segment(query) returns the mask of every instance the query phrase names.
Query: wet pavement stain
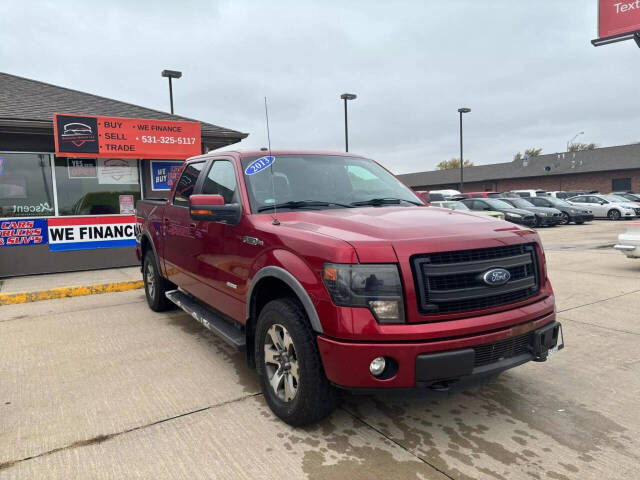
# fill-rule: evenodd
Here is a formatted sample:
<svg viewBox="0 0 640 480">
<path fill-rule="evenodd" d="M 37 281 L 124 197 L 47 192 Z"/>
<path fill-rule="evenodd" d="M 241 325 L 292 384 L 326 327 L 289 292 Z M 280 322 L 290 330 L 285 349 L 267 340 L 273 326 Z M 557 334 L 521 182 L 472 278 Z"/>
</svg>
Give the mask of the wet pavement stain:
<svg viewBox="0 0 640 480">
<path fill-rule="evenodd" d="M 437 400 L 430 400 L 428 394 L 412 396 L 409 403 L 377 396 L 367 398 L 352 396 L 344 408 L 425 461 L 455 478 L 558 478 L 581 478 L 588 471 L 591 476 L 598 474 L 587 465 L 594 458 L 586 452 L 599 452 L 605 449 L 626 455 L 632 463 L 637 457 L 627 444 L 628 430 L 600 413 L 566 399 L 561 400 L 550 394 L 541 397 L 533 391 L 527 392 L 517 378 L 506 375 L 496 381 Z M 458 407 L 460 401 L 464 402 L 465 408 Z M 434 424 L 436 418 L 441 420 Z"/>
</svg>

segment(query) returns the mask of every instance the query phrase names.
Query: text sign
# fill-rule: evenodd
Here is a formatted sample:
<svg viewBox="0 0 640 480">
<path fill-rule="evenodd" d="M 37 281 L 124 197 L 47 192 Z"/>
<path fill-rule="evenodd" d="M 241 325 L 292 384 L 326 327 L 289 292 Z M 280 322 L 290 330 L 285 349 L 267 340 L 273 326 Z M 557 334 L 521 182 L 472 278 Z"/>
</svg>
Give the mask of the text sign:
<svg viewBox="0 0 640 480">
<path fill-rule="evenodd" d="M 50 218 L 48 221 L 49 251 L 60 251 L 128 247 L 134 247 L 136 243 L 135 237 L 136 229 L 135 216 L 116 216 L 112 217 L 92 217 Z"/>
<path fill-rule="evenodd" d="M 183 122 L 115 117 L 99 117 L 63 114 L 56 114 L 54 116 L 54 129 L 55 149 L 56 155 L 75 157 L 98 158 L 148 158 L 183 159 L 201 154 L 201 131 L 199 122 Z"/>
<path fill-rule="evenodd" d="M 640 30 L 640 0 L 599 0 L 599 25 L 598 30 L 600 38 L 632 33 Z"/>
<path fill-rule="evenodd" d="M 0 247 L 11 246 L 38 245 L 47 243 L 47 223 L 46 219 L 13 219 L 0 221 Z"/>
<path fill-rule="evenodd" d="M 265 169 L 274 163 L 276 157 L 270 156 L 265 156 L 259 158 L 255 160 L 250 164 L 249 164 L 245 170 L 245 175 L 252 175 L 261 171 Z"/>
<path fill-rule="evenodd" d="M 152 191 L 167 191 L 171 189 L 175 182 L 177 182 L 180 171 L 183 165 L 183 162 L 174 162 L 150 161 Z"/>
<path fill-rule="evenodd" d="M 80 158 L 67 158 L 68 170 L 68 175 L 69 179 L 95 178 L 97 174 L 96 159 Z"/>
</svg>

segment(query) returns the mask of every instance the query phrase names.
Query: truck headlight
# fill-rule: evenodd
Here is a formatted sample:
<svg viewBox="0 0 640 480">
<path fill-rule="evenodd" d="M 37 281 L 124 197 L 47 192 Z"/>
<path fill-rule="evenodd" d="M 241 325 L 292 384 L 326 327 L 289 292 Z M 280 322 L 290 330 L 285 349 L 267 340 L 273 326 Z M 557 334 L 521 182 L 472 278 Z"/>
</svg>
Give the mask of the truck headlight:
<svg viewBox="0 0 640 480">
<path fill-rule="evenodd" d="M 326 263 L 323 270 L 323 281 L 332 299 L 333 303 L 339 306 L 358 307 L 368 308 L 379 323 L 401 323 L 405 321 L 403 294 L 398 266 L 394 264 L 344 264 Z"/>
</svg>

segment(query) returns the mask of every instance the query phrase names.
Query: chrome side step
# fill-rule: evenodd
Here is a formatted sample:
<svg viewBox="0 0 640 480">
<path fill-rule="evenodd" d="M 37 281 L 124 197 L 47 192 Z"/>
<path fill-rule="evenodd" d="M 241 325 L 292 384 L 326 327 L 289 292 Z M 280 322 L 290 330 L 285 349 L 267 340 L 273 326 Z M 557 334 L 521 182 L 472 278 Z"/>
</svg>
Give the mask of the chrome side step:
<svg viewBox="0 0 640 480">
<path fill-rule="evenodd" d="M 234 325 L 228 320 L 224 318 L 210 309 L 190 295 L 180 290 L 174 290 L 166 292 L 166 297 L 208 329 L 232 346 L 243 349 L 246 345 L 246 341 L 243 329 Z"/>
</svg>

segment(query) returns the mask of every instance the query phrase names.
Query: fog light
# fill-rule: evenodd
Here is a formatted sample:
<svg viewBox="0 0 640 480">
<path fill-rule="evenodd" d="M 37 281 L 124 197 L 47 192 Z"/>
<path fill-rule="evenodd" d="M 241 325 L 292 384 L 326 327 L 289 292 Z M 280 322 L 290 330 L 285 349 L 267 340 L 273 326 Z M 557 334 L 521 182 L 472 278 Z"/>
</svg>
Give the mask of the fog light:
<svg viewBox="0 0 640 480">
<path fill-rule="evenodd" d="M 384 357 L 376 357 L 370 364 L 370 372 L 373 376 L 377 376 L 376 377 L 381 375 L 385 369 L 386 365 L 386 361 Z"/>
<path fill-rule="evenodd" d="M 377 300 L 373 301 L 369 301 L 369 304 L 379 322 L 396 322 L 400 321 L 400 313 L 399 302 L 396 300 L 391 301 L 387 300 Z"/>
</svg>

